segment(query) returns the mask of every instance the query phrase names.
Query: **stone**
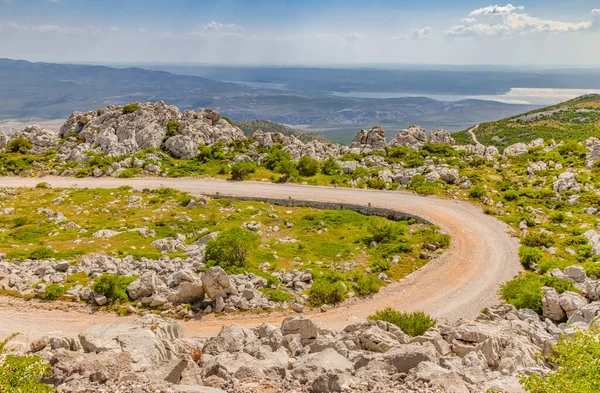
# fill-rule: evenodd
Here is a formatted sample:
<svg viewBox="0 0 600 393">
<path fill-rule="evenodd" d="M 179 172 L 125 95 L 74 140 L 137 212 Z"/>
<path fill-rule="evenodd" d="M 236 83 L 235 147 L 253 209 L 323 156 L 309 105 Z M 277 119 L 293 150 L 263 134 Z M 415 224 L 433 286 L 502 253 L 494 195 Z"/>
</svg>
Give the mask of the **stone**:
<svg viewBox="0 0 600 393">
<path fill-rule="evenodd" d="M 370 131 L 362 130 L 356 135 L 349 149 L 358 153 L 366 153 L 372 151 L 384 151 L 386 144 L 386 140 L 385 133 L 384 129 L 378 126 L 374 126 Z"/>
<path fill-rule="evenodd" d="M 427 141 L 427 135 L 424 129 L 418 126 L 413 125 L 402 131 L 397 134 L 389 143 L 389 147 L 405 146 L 410 148 L 414 150 L 419 150 Z"/>
<path fill-rule="evenodd" d="M 143 297 L 147 297 L 151 296 L 154 292 L 157 286 L 156 282 L 157 278 L 155 273 L 151 271 L 143 273 L 138 279 L 129 284 L 127 288 L 127 292 L 132 299 L 135 300 Z"/>
<path fill-rule="evenodd" d="M 297 360 L 294 364 L 291 371 L 292 377 L 300 383 L 303 384 L 311 383 L 321 375 L 328 372 L 341 373 L 349 373 L 353 367 L 352 363 L 333 349 L 328 348 L 323 351 L 305 356 Z"/>
<path fill-rule="evenodd" d="M 577 283 L 581 283 L 585 281 L 587 277 L 585 270 L 582 266 L 578 265 L 571 265 L 573 266 L 569 266 L 564 269 L 563 273 Z"/>
<path fill-rule="evenodd" d="M 558 294 L 554 288 L 547 287 L 543 287 L 542 290 L 543 294 L 542 301 L 542 315 L 547 318 L 553 321 L 558 322 L 564 320 L 566 316 L 560 304 L 559 298 Z"/>
<path fill-rule="evenodd" d="M 225 296 L 236 292 L 233 287 L 225 271 L 220 266 L 215 266 L 208 269 L 201 275 L 202 286 L 207 296 L 214 300 L 218 295 Z"/>
<path fill-rule="evenodd" d="M 315 339 L 319 334 L 319 330 L 316 324 L 313 323 L 310 319 L 299 316 L 292 316 L 286 318 L 282 323 L 281 330 L 284 336 L 292 334 L 299 334 L 302 340 Z"/>
<path fill-rule="evenodd" d="M 384 358 L 386 362 L 394 367 L 400 373 L 408 373 L 412 368 L 416 367 L 419 363 L 427 361 L 435 363 L 437 362 L 437 355 L 433 346 L 427 346 L 416 344 L 408 344 L 393 348 L 384 354 Z"/>
</svg>

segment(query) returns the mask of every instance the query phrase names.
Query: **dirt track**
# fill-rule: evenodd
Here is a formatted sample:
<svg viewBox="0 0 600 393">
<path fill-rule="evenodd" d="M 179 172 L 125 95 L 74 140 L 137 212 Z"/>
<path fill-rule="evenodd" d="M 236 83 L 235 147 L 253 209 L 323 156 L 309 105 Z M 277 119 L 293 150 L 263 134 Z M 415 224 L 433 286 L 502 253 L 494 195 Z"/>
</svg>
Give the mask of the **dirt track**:
<svg viewBox="0 0 600 393">
<path fill-rule="evenodd" d="M 420 196 L 409 193 L 252 182 L 235 182 L 207 179 L 80 179 L 47 177 L 42 179 L 16 178 L 0 178 L 0 186 L 33 186 L 43 180 L 55 187 L 96 187 L 111 188 L 129 184 L 138 189 L 165 186 L 196 194 L 206 193 L 256 197 L 292 198 L 299 200 L 329 201 L 362 204 L 393 209 L 420 216 L 435 223 L 452 236 L 451 246 L 444 255 L 399 282 L 388 286 L 369 299 L 356 302 L 321 313 L 310 314 L 310 317 L 324 327 L 339 329 L 350 323 L 363 319 L 378 309 L 390 307 L 406 311 L 422 310 L 442 320 L 474 317 L 481 309 L 498 302 L 497 291 L 499 285 L 515 276 L 520 271 L 517 240 L 509 235 L 507 225 L 483 213 L 479 207 L 467 203 L 432 197 Z M 133 317 L 120 318 L 104 313 L 91 314 L 80 307 L 67 312 L 46 310 L 47 306 L 0 298 L 0 338 L 10 332 L 21 331 L 30 339 L 44 333 L 60 331 L 66 334 L 75 334 L 91 324 L 129 320 Z M 247 326 L 255 326 L 265 322 L 277 324 L 286 314 L 264 315 L 236 315 L 217 318 L 211 315 L 200 320 L 183 323 L 186 335 L 214 335 L 225 325 L 236 323 Z"/>
</svg>

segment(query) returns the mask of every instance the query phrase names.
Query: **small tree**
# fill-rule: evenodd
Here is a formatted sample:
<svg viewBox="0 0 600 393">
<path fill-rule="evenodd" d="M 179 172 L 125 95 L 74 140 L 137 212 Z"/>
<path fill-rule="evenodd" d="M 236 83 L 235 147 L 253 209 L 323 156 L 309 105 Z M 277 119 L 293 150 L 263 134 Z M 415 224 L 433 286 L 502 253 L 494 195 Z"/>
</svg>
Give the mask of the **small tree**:
<svg viewBox="0 0 600 393">
<path fill-rule="evenodd" d="M 256 169 L 254 164 L 249 162 L 238 162 L 233 164 L 231 168 L 231 180 L 244 180 L 249 178 L 250 174 L 254 173 Z"/>
<path fill-rule="evenodd" d="M 319 161 L 309 156 L 304 156 L 299 159 L 298 165 L 298 170 L 300 175 L 309 177 L 317 174 L 320 169 L 320 165 Z"/>
<path fill-rule="evenodd" d="M 276 172 L 281 174 L 285 176 L 280 180 L 287 181 L 294 178 L 298 176 L 298 171 L 295 164 L 291 161 L 287 160 L 286 160 L 279 162 L 279 163 L 275 169 Z"/>
<path fill-rule="evenodd" d="M 340 175 L 342 172 L 342 168 L 331 156 L 323 163 L 322 168 L 322 172 L 323 174 L 332 176 L 335 175 Z"/>
<path fill-rule="evenodd" d="M 259 245 L 259 236 L 248 230 L 240 228 L 232 228 L 220 232 L 217 237 L 209 242 L 206 247 L 206 259 L 211 266 L 218 265 L 225 269 L 245 266 L 251 251 Z"/>
<path fill-rule="evenodd" d="M 32 145 L 30 141 L 24 138 L 15 138 L 10 141 L 5 149 L 9 152 L 15 153 L 26 154 L 32 147 Z"/>
</svg>

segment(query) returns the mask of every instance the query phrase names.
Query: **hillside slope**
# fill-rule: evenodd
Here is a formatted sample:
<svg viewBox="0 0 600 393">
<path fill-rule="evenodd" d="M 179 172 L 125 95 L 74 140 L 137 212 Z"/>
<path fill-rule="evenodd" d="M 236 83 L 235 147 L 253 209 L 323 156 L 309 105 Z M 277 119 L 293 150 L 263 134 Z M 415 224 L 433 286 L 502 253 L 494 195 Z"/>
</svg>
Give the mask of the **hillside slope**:
<svg viewBox="0 0 600 393">
<path fill-rule="evenodd" d="M 479 142 L 485 145 L 494 145 L 501 148 L 520 142 L 526 143 L 538 138 L 546 140 L 581 140 L 591 136 L 600 136 L 600 94 L 582 96 L 569 101 L 500 120 L 495 122 L 481 123 L 477 128 L 473 130 Z M 469 144 L 474 142 L 466 130 L 452 134 L 459 144 Z"/>
</svg>

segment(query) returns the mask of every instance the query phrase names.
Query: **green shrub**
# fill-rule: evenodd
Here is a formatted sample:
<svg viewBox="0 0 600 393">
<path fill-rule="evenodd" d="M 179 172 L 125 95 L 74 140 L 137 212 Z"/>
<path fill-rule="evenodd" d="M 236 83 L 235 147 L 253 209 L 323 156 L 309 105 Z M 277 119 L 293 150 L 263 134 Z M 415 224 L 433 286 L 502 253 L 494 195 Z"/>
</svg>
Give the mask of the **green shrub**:
<svg viewBox="0 0 600 393">
<path fill-rule="evenodd" d="M 221 119 L 225 120 L 226 122 L 230 124 L 230 125 L 235 127 L 235 125 L 233 121 L 229 118 L 224 116 L 221 116 Z"/>
<path fill-rule="evenodd" d="M 320 169 L 320 165 L 319 161 L 309 156 L 302 156 L 298 162 L 297 168 L 300 175 L 308 177 L 316 175 Z"/>
<path fill-rule="evenodd" d="M 368 317 L 369 320 L 384 321 L 396 325 L 405 333 L 412 337 L 420 336 L 428 330 L 436 325 L 437 321 L 432 317 L 420 311 L 410 313 L 400 312 L 390 308 L 386 308 L 386 309 L 378 311 L 374 314 Z"/>
<path fill-rule="evenodd" d="M 230 174 L 231 174 L 232 170 L 232 168 L 228 165 L 221 165 L 217 173 L 221 175 Z"/>
<path fill-rule="evenodd" d="M 354 288 L 357 295 L 362 297 L 363 296 L 367 296 L 374 293 L 378 292 L 381 286 L 381 281 L 377 278 L 372 276 L 368 277 L 365 277 L 364 274 L 360 274 L 355 280 L 355 284 Z"/>
<path fill-rule="evenodd" d="M 45 247 L 40 247 L 35 249 L 29 254 L 29 258 L 34 260 L 38 260 L 51 258 L 55 256 L 55 251 L 49 248 Z"/>
<path fill-rule="evenodd" d="M 104 295 L 112 304 L 128 300 L 127 289 L 128 285 L 137 279 L 137 276 L 122 276 L 116 275 L 104 274 L 96 280 L 92 287 L 93 293 Z"/>
<path fill-rule="evenodd" d="M 482 186 L 478 185 L 473 187 L 469 190 L 469 197 L 475 199 L 480 199 L 486 196 L 487 194 L 487 190 Z"/>
<path fill-rule="evenodd" d="M 40 382 L 43 377 L 50 377 L 52 373 L 50 365 L 39 356 L 10 354 L 6 347 L 9 341 L 16 337 L 16 333 L 0 342 L 0 392 L 7 393 L 48 393 L 56 391 L 52 387 L 44 383 Z"/>
<path fill-rule="evenodd" d="M 456 156 L 457 152 L 451 145 L 445 144 L 436 144 L 427 142 L 419 149 L 426 153 L 426 155 L 433 155 L 447 157 L 451 157 Z"/>
<path fill-rule="evenodd" d="M 556 211 L 551 214 L 550 221 L 554 223 L 559 223 L 557 224 L 564 223 L 567 219 L 567 217 L 565 213 L 561 211 Z"/>
<path fill-rule="evenodd" d="M 135 102 L 137 103 L 132 103 L 125 105 L 122 109 L 122 114 L 129 114 L 134 112 L 138 110 L 139 106 L 139 103 Z"/>
<path fill-rule="evenodd" d="M 167 124 L 167 130 L 166 134 L 164 138 L 165 140 L 176 135 L 180 126 L 180 123 L 174 120 L 169 120 Z"/>
<path fill-rule="evenodd" d="M 40 189 L 50 189 L 51 187 L 51 185 L 47 182 L 41 182 L 37 184 L 35 188 Z"/>
<path fill-rule="evenodd" d="M 600 332 L 596 329 L 581 331 L 576 331 L 573 337 L 562 337 L 552 349 L 552 354 L 546 360 L 551 364 L 558 367 L 544 376 L 533 374 L 529 376 L 520 375 L 519 380 L 526 391 L 532 393 L 546 393 L 550 392 L 565 393 L 595 393 L 600 391 L 600 346 L 598 338 Z"/>
<path fill-rule="evenodd" d="M 508 191 L 504 192 L 504 199 L 507 201 L 514 201 L 518 199 L 520 195 L 519 192 L 518 192 L 514 190 L 506 190 Z"/>
<path fill-rule="evenodd" d="M 275 168 L 275 171 L 283 175 L 283 177 L 281 180 L 287 181 L 297 177 L 298 175 L 298 171 L 295 164 L 291 161 L 285 160 L 280 162 L 279 162 Z"/>
<path fill-rule="evenodd" d="M 519 250 L 519 254 L 521 263 L 525 269 L 531 269 L 532 265 L 537 264 L 542 257 L 543 253 L 541 249 L 534 247 L 521 246 Z"/>
<path fill-rule="evenodd" d="M 24 138 L 15 138 L 10 141 L 6 147 L 6 151 L 14 153 L 26 154 L 32 147 L 32 145 L 30 141 Z"/>
<path fill-rule="evenodd" d="M 322 166 L 322 173 L 326 175 L 333 176 L 342 174 L 342 167 L 331 157 L 330 157 L 325 161 Z"/>
<path fill-rule="evenodd" d="M 340 162 L 341 161 L 361 161 L 363 157 L 361 154 L 355 153 L 346 153 L 339 157 Z"/>
<path fill-rule="evenodd" d="M 73 177 L 78 178 L 82 178 L 91 176 L 93 172 L 93 167 L 87 166 L 89 167 L 82 168 L 73 174 Z"/>
<path fill-rule="evenodd" d="M 347 298 L 347 291 L 345 286 L 339 277 L 332 275 L 324 275 L 316 278 L 313 282 L 308 294 L 309 298 L 309 304 L 313 307 L 318 307 L 327 304 L 336 304 Z"/>
<path fill-rule="evenodd" d="M 388 261 L 384 259 L 377 259 L 370 263 L 370 269 L 374 272 L 384 272 L 390 270 L 392 266 L 391 262 Z"/>
<path fill-rule="evenodd" d="M 546 286 L 555 288 L 558 293 L 569 291 L 578 292 L 571 282 L 562 281 L 554 277 L 537 275 L 531 272 L 526 272 L 520 276 L 504 284 L 500 289 L 500 294 L 503 299 L 514 306 L 518 309 L 525 308 L 531 309 L 541 314 L 542 310 L 542 294 L 541 287 Z"/>
<path fill-rule="evenodd" d="M 264 160 L 263 163 L 267 169 L 272 170 L 276 170 L 277 166 L 283 161 L 291 161 L 292 157 L 289 153 L 279 148 L 273 148 L 269 154 Z"/>
<path fill-rule="evenodd" d="M 258 247 L 260 237 L 256 234 L 248 230 L 240 228 L 231 228 L 220 232 L 215 239 L 211 240 L 206 246 L 206 258 L 208 267 L 218 265 L 225 269 L 244 267 L 247 263 L 249 257 L 252 250 Z"/>
<path fill-rule="evenodd" d="M 40 295 L 40 298 L 44 300 L 54 300 L 66 294 L 67 291 L 65 287 L 57 284 L 49 284 L 45 289 L 44 293 Z"/>
<path fill-rule="evenodd" d="M 522 243 L 526 246 L 531 247 L 552 247 L 554 244 L 554 240 L 551 235 L 547 233 L 537 232 L 530 232 L 522 239 Z"/>
<path fill-rule="evenodd" d="M 127 168 L 118 175 L 118 178 L 132 178 L 136 176 L 142 169 L 140 168 Z"/>
<path fill-rule="evenodd" d="M 249 178 L 252 173 L 255 173 L 256 168 L 254 164 L 250 162 L 246 162 L 240 161 L 241 162 L 234 163 L 231 168 L 231 180 L 244 180 Z"/>
<path fill-rule="evenodd" d="M 401 236 L 405 234 L 406 230 L 406 223 L 400 222 L 383 222 L 369 228 L 370 235 L 363 239 L 363 242 L 368 245 L 373 242 L 380 243 L 387 243 L 396 242 Z"/>
<path fill-rule="evenodd" d="M 288 292 L 278 289 L 265 289 L 264 292 L 271 301 L 278 302 L 289 302 L 293 300 L 294 299 L 294 295 Z"/>
<path fill-rule="evenodd" d="M 22 217 L 17 217 L 13 220 L 13 224 L 14 228 L 17 228 L 22 226 L 27 225 L 31 223 L 31 219 L 29 217 L 25 216 L 20 216 Z"/>
</svg>

